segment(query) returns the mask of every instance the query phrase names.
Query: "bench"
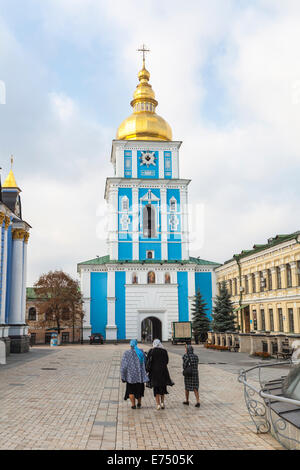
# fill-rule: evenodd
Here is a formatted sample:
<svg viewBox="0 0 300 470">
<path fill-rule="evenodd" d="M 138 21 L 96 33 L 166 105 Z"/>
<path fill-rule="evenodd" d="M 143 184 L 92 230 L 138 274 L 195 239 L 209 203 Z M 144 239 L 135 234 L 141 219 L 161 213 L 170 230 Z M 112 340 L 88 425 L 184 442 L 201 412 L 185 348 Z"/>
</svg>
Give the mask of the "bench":
<svg viewBox="0 0 300 470">
<path fill-rule="evenodd" d="M 293 351 L 291 347 L 284 345 L 281 351 L 277 351 L 276 355 L 277 359 L 280 358 L 284 359 L 288 359 L 291 358 Z"/>
</svg>

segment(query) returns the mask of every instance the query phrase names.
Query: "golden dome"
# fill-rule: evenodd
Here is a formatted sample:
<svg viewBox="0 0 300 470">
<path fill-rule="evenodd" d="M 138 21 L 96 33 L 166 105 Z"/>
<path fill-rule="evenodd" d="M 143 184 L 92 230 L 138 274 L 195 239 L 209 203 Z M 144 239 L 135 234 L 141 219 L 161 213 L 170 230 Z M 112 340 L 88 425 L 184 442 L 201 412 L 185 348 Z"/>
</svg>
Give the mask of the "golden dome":
<svg viewBox="0 0 300 470">
<path fill-rule="evenodd" d="M 155 98 L 155 94 L 149 82 L 150 74 L 145 67 L 145 63 L 143 60 L 143 69 L 138 73 L 139 82 L 134 93 L 134 99 L 130 102 L 134 112 L 126 119 L 122 123 L 118 128 L 117 137 L 118 140 L 147 140 L 168 141 L 172 140 L 172 131 L 170 126 L 163 118 L 156 114 L 155 110 L 158 104 Z"/>
<path fill-rule="evenodd" d="M 18 187 L 12 170 L 11 169 L 3 185 L 3 188 L 16 188 Z"/>
</svg>

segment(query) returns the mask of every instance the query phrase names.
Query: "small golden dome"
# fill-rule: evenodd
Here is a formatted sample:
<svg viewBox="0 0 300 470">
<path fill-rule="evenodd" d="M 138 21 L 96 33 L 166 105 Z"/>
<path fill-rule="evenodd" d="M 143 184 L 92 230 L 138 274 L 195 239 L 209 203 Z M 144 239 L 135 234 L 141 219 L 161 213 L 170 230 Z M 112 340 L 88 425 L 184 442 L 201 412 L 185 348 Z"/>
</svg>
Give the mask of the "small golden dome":
<svg viewBox="0 0 300 470">
<path fill-rule="evenodd" d="M 12 154 L 11 159 L 11 169 L 3 185 L 3 188 L 18 188 L 14 175 L 12 168 L 13 167 L 13 163 L 14 159 Z"/>
<path fill-rule="evenodd" d="M 143 69 L 138 73 L 139 82 L 134 93 L 134 97 L 131 103 L 133 110 L 132 115 L 125 119 L 118 128 L 117 137 L 118 140 L 157 140 L 168 141 L 172 140 L 172 132 L 171 128 L 167 122 L 155 112 L 158 103 L 155 98 L 155 94 L 149 82 L 150 74 L 145 67 L 145 64 L 143 60 Z"/>
</svg>

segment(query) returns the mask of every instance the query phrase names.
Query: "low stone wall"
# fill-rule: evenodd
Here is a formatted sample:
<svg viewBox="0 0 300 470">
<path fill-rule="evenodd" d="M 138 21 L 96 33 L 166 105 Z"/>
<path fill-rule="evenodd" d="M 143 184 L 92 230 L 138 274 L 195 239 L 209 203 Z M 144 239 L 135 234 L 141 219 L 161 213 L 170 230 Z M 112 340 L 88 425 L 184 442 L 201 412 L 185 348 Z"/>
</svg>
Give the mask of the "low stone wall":
<svg viewBox="0 0 300 470">
<path fill-rule="evenodd" d="M 266 332 L 256 333 L 234 333 L 230 332 L 224 333 L 208 332 L 208 343 L 213 345 L 226 346 L 230 348 L 239 345 L 239 352 L 247 353 L 251 355 L 257 353 L 265 353 L 271 355 L 276 356 L 277 352 L 281 353 L 288 344 L 290 348 L 294 340 L 300 340 L 300 334 L 285 334 L 281 333 L 277 334 L 271 334 Z"/>
</svg>

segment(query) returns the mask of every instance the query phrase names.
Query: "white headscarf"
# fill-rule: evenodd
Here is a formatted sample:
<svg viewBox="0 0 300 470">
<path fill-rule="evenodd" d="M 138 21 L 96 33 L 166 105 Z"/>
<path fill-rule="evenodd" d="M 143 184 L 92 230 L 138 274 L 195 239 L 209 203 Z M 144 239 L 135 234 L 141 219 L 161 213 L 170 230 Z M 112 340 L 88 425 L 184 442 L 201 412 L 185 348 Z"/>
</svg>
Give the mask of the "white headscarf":
<svg viewBox="0 0 300 470">
<path fill-rule="evenodd" d="M 160 340 L 159 339 L 155 339 L 153 342 L 153 348 L 159 347 L 157 348 L 163 348 L 163 346 Z"/>
</svg>

